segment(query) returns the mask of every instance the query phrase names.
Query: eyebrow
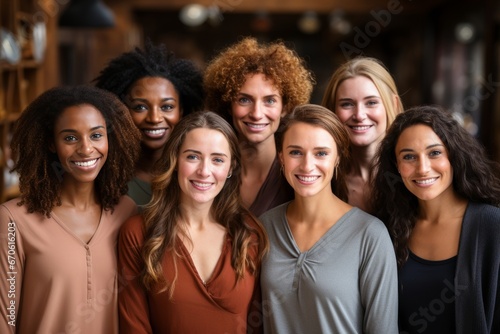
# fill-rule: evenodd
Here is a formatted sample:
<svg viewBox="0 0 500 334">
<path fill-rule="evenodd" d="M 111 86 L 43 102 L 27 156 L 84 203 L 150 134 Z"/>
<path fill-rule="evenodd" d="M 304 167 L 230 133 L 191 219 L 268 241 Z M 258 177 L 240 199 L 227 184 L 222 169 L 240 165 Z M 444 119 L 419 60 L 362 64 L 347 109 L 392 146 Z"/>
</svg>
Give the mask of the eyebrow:
<svg viewBox="0 0 500 334">
<path fill-rule="evenodd" d="M 148 99 L 144 98 L 138 98 L 140 97 L 135 98 L 131 97 L 130 100 L 133 101 L 138 101 L 145 102 L 149 101 Z M 177 100 L 173 97 L 167 97 L 160 100 L 163 102 L 168 101 L 170 100 L 175 101 Z"/>
<path fill-rule="evenodd" d="M 435 144 L 430 145 L 425 148 L 426 150 L 432 148 L 440 146 L 443 147 L 445 146 L 442 144 L 437 143 Z M 408 148 L 404 148 L 400 150 L 399 153 L 406 152 L 412 152 L 415 150 Z"/>
<path fill-rule="evenodd" d="M 239 92 L 237 96 L 253 97 L 253 95 L 247 93 L 241 92 Z M 278 94 L 271 94 L 263 96 L 266 98 L 271 97 L 282 97 Z"/>
<path fill-rule="evenodd" d="M 192 149 L 187 149 L 182 152 L 183 153 L 195 153 L 201 155 L 203 154 L 199 151 Z M 223 156 L 227 157 L 227 155 L 223 153 L 214 152 L 214 153 L 209 154 L 212 156 Z"/>
<path fill-rule="evenodd" d="M 64 133 L 66 132 L 71 133 L 75 133 L 79 132 L 73 129 L 64 129 L 59 132 L 60 133 Z M 100 129 L 104 129 L 107 127 L 100 125 L 98 126 L 93 127 L 89 130 L 92 131 L 94 131 Z"/>
<path fill-rule="evenodd" d="M 302 149 L 302 147 L 298 145 L 290 145 L 285 148 L 289 149 Z M 315 147 L 312 149 L 317 150 L 329 150 L 332 148 L 328 147 Z"/>
<path fill-rule="evenodd" d="M 372 96 L 367 96 L 363 98 L 363 100 L 377 98 L 377 99 L 381 99 L 381 97 L 376 95 L 370 95 Z M 355 99 L 352 98 L 346 97 L 348 98 L 339 98 L 339 101 L 350 100 L 348 101 L 353 100 Z"/>
</svg>

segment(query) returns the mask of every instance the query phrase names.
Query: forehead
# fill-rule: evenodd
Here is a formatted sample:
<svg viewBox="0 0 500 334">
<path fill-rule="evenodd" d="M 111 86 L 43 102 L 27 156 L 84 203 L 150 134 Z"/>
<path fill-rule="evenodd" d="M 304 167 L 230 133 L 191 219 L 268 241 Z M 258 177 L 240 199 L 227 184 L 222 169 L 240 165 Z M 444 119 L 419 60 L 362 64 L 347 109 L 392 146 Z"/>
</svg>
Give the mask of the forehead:
<svg viewBox="0 0 500 334">
<path fill-rule="evenodd" d="M 408 127 L 402 131 L 398 139 L 396 144 L 396 148 L 401 148 L 424 149 L 429 146 L 438 144 L 444 146 L 444 144 L 438 135 L 434 131 L 431 127 L 423 124 L 417 124 Z"/>
<path fill-rule="evenodd" d="M 162 95 L 167 94 L 173 95 L 171 94 L 177 95 L 176 89 L 172 82 L 165 78 L 161 77 L 143 77 L 143 78 L 136 80 L 131 86 L 129 90 L 131 96 L 152 95 L 158 94 Z"/>
<path fill-rule="evenodd" d="M 290 126 L 284 135 L 284 142 L 288 145 L 296 145 L 300 146 L 314 143 L 317 147 L 320 143 L 323 146 L 333 145 L 331 144 L 336 142 L 335 141 L 332 135 L 326 130 L 323 127 L 302 122 L 296 122 Z"/>
<path fill-rule="evenodd" d="M 89 104 L 82 104 L 68 107 L 63 110 L 59 115 L 56 120 L 55 125 L 56 128 L 61 127 L 66 127 L 71 125 L 71 127 L 84 126 L 90 126 L 105 125 L 105 119 L 101 112 L 93 106 Z"/>
<path fill-rule="evenodd" d="M 185 150 L 195 150 L 202 151 L 205 153 L 223 153 L 229 155 L 230 151 L 230 145 L 227 139 L 223 133 L 217 130 L 205 128 L 197 128 L 192 130 L 187 133 L 183 142 L 181 146 L 181 152 Z"/>
<path fill-rule="evenodd" d="M 365 76 L 359 75 L 354 77 L 343 80 L 339 85 L 337 91 L 338 98 L 342 98 L 342 96 L 359 95 L 364 96 L 368 95 L 373 96 L 380 96 L 377 88 L 372 80 Z"/>
</svg>

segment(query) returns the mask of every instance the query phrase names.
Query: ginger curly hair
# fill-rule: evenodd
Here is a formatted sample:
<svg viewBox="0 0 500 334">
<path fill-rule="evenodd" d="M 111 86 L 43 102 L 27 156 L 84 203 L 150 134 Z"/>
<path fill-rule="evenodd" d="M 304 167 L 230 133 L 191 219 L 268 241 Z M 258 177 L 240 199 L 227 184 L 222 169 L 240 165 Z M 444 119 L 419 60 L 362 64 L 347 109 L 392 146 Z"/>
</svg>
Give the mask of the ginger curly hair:
<svg viewBox="0 0 500 334">
<path fill-rule="evenodd" d="M 265 75 L 267 79 L 272 80 L 275 86 L 279 90 L 283 100 L 283 113 L 289 113 L 296 105 L 307 103 L 310 98 L 315 81 L 312 74 L 305 66 L 304 60 L 298 56 L 296 52 L 286 47 L 282 41 L 266 44 L 259 44 L 255 38 L 248 37 L 224 50 L 210 62 L 205 71 L 204 80 L 204 85 L 206 96 L 206 109 L 215 111 L 232 124 L 231 113 L 231 105 L 245 82 L 247 75 L 260 73 Z"/>
<path fill-rule="evenodd" d="M 81 105 L 91 105 L 101 112 L 106 122 L 108 141 L 108 157 L 95 182 L 98 198 L 104 210 L 111 210 L 118 203 L 121 196 L 127 193 L 127 183 L 134 175 L 135 162 L 139 154 L 141 137 L 139 131 L 134 125 L 127 107 L 113 94 L 99 88 L 88 86 L 77 86 L 73 87 L 56 87 L 45 92 L 37 98 L 25 109 L 16 123 L 11 142 L 11 148 L 15 163 L 12 170 L 19 173 L 20 201 L 18 205 L 26 205 L 29 213 L 37 212 L 49 217 L 53 207 L 61 205 L 60 190 L 64 171 L 62 170 L 57 154 L 49 150 L 54 141 L 54 126 L 59 116 L 69 107 Z"/>
</svg>

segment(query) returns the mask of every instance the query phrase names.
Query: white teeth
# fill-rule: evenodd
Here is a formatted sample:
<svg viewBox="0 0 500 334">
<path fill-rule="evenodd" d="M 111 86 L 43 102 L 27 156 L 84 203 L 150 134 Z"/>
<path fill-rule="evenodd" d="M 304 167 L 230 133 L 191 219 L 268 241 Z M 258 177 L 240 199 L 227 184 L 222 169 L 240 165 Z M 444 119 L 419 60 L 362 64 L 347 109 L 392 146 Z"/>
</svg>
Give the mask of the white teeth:
<svg viewBox="0 0 500 334">
<path fill-rule="evenodd" d="M 312 182 L 318 179 L 320 177 L 318 176 L 298 176 L 297 174 L 297 178 L 302 181 L 305 182 Z"/>
<path fill-rule="evenodd" d="M 263 128 L 267 126 L 266 124 L 255 124 L 247 123 L 248 126 L 252 128 L 259 129 Z"/>
<path fill-rule="evenodd" d="M 354 130 L 361 131 L 366 130 L 370 128 L 370 126 L 352 126 L 353 131 Z"/>
<path fill-rule="evenodd" d="M 193 184 L 198 187 L 203 188 L 207 188 L 211 186 L 211 183 L 203 183 L 192 181 Z"/>
<path fill-rule="evenodd" d="M 434 181 L 438 179 L 436 178 L 430 178 L 432 179 L 420 180 L 416 180 L 414 181 L 418 184 L 430 184 L 434 182 Z"/>
<path fill-rule="evenodd" d="M 74 164 L 81 167 L 88 167 L 94 165 L 97 161 L 97 159 L 93 159 L 95 160 L 92 160 L 84 162 L 79 162 L 75 161 Z"/>
<path fill-rule="evenodd" d="M 165 133 L 165 129 L 159 129 L 155 130 L 145 130 L 143 131 L 149 134 L 155 135 L 159 135 Z"/>
</svg>

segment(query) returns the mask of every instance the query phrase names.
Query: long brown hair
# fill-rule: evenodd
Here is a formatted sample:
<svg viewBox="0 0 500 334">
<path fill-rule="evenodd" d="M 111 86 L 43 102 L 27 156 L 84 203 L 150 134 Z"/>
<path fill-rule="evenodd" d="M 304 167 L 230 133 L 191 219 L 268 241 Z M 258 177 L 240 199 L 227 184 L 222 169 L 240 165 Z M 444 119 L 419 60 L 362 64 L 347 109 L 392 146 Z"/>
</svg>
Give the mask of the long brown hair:
<svg viewBox="0 0 500 334">
<path fill-rule="evenodd" d="M 191 131 L 198 128 L 207 128 L 221 132 L 228 141 L 231 153 L 231 165 L 232 177 L 228 178 L 219 194 L 215 198 L 211 208 L 211 213 L 217 222 L 225 227 L 232 243 L 231 263 L 238 278 L 242 278 L 247 269 L 253 274 L 257 273 L 261 260 L 268 247 L 268 242 L 263 228 L 258 222 L 243 206 L 239 195 L 241 179 L 240 155 L 237 137 L 231 127 L 221 116 L 209 111 L 192 113 L 185 117 L 177 124 L 167 142 L 161 158 L 155 166 L 158 176 L 153 179 L 152 186 L 153 193 L 151 201 L 145 208 L 144 214 L 145 230 L 145 241 L 142 251 L 142 255 L 145 265 L 145 270 L 142 276 L 142 281 L 147 290 L 168 291 L 171 299 L 177 277 L 177 268 L 172 282 L 167 282 L 163 274 L 161 262 L 164 256 L 170 253 L 174 261 L 174 267 L 180 256 L 177 247 L 177 235 L 180 234 L 185 238 L 189 239 L 181 225 L 180 196 L 181 191 L 175 170 L 177 166 L 179 152 L 187 134 Z M 257 255 L 254 260 L 249 252 L 249 248 L 257 246 Z M 254 224 L 250 225 L 248 220 L 254 220 Z"/>
<path fill-rule="evenodd" d="M 333 193 L 343 201 L 347 201 L 348 192 L 345 180 L 346 167 L 349 163 L 349 134 L 342 123 L 332 111 L 322 106 L 314 104 L 306 104 L 295 107 L 293 111 L 282 118 L 280 125 L 275 135 L 277 152 L 283 152 L 283 140 L 285 134 L 293 124 L 300 123 L 304 123 L 323 128 L 332 136 L 336 144 L 339 161 L 335 177 L 331 181 Z"/>
</svg>

